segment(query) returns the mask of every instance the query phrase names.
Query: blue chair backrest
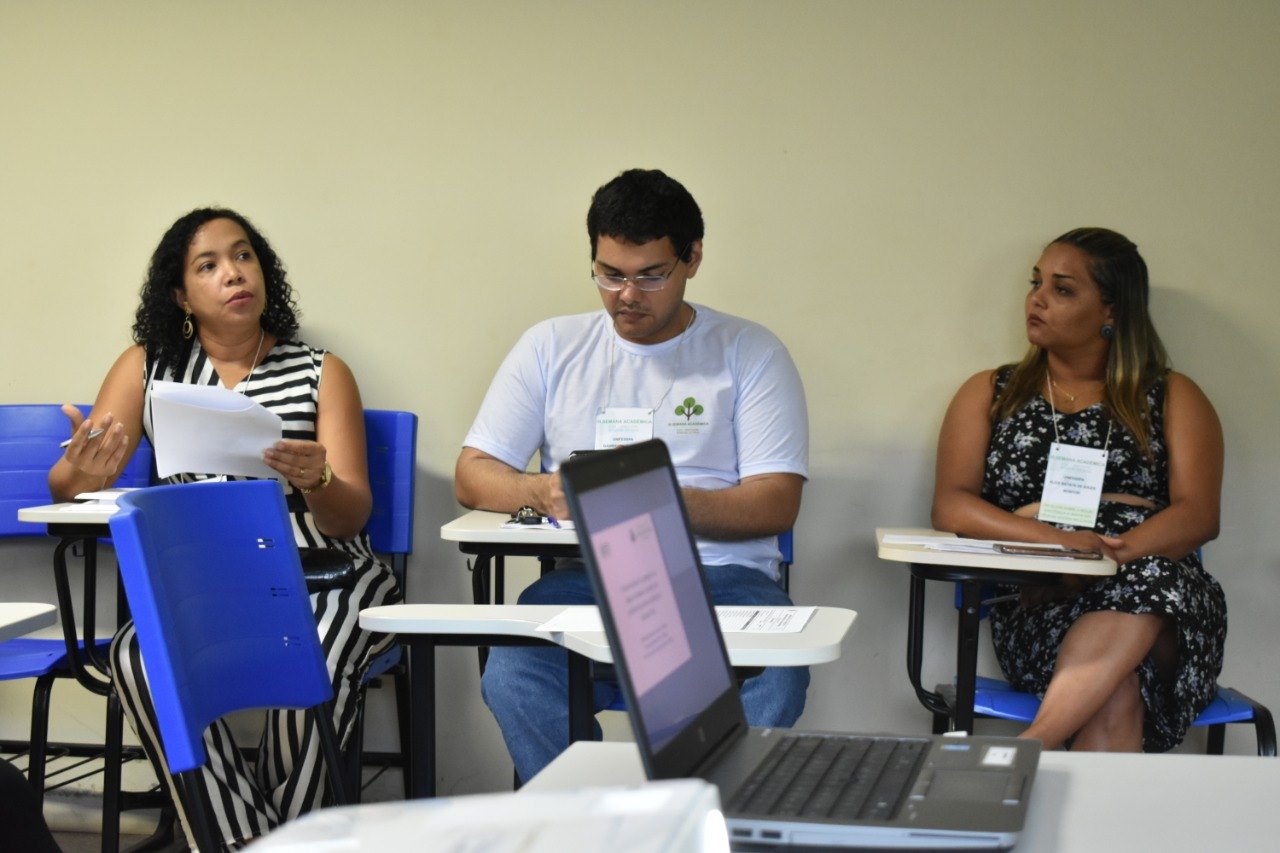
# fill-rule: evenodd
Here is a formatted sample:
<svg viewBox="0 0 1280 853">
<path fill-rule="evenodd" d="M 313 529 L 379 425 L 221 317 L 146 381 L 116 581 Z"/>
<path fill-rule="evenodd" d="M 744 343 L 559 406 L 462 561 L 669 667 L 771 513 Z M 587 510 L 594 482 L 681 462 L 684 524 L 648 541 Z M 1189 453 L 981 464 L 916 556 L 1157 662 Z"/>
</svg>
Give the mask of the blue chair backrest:
<svg viewBox="0 0 1280 853">
<path fill-rule="evenodd" d="M 794 561 L 794 527 L 778 535 L 777 540 L 778 547 L 781 554 L 781 562 L 790 566 Z"/>
<path fill-rule="evenodd" d="M 369 477 L 373 500 L 373 508 L 367 527 L 374 550 L 383 554 L 406 555 L 412 552 L 416 461 L 417 416 L 410 412 L 366 409 L 364 413 L 368 456 Z"/>
<path fill-rule="evenodd" d="M 17 512 L 20 508 L 50 503 L 52 499 L 47 484 L 48 471 L 63 453 L 59 443 L 70 436 L 70 423 L 57 404 L 32 404 L 28 405 L 0 405 L 0 537 L 43 535 L 43 531 L 33 525 L 17 522 Z M 149 485 L 151 479 L 153 452 L 145 436 L 116 484 L 122 487 Z M 81 405 L 81 410 L 87 413 L 90 407 Z"/>
<path fill-rule="evenodd" d="M 161 735 L 171 771 L 177 774 L 199 766 L 206 760 L 201 735 L 211 722 L 231 711 L 253 708 L 308 708 L 331 699 L 332 689 L 310 604 L 282 490 L 275 480 L 161 486 L 130 493 L 119 499 L 120 510 L 109 520 L 120 568 L 146 666 Z"/>
</svg>

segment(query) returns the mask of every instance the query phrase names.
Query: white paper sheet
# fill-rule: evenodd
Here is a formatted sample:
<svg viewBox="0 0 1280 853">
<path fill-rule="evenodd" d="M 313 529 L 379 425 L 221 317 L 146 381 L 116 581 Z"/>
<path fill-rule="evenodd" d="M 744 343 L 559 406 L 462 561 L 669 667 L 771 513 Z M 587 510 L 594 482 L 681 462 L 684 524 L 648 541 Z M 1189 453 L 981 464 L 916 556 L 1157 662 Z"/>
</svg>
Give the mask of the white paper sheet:
<svg viewBox="0 0 1280 853">
<path fill-rule="evenodd" d="M 816 607 L 780 607 L 724 606 L 715 608 L 722 633 L 800 633 L 816 611 Z M 597 606 L 568 606 L 551 619 L 538 626 L 538 630 L 553 632 L 580 631 L 604 631 L 603 625 Z"/>
<path fill-rule="evenodd" d="M 79 493 L 75 496 L 75 500 L 80 501 L 115 503 L 119 497 L 129 492 L 138 490 L 136 487 L 119 487 L 103 490 Z"/>
<path fill-rule="evenodd" d="M 115 514 L 118 510 L 118 504 L 113 500 L 108 501 L 88 501 L 80 503 L 69 503 L 58 508 L 57 512 L 63 512 L 81 514 L 87 513 L 108 516 Z"/>
<path fill-rule="evenodd" d="M 800 633 L 816 612 L 816 607 L 766 607 L 744 606 L 723 606 L 715 608 L 722 632 L 729 633 Z"/>
<path fill-rule="evenodd" d="M 155 435 L 154 445 L 157 474 L 161 479 L 182 472 L 251 476 L 280 479 L 280 475 L 263 462 L 261 453 L 282 437 L 282 422 L 279 416 L 239 393 L 217 386 L 198 386 L 156 380 L 152 384 L 151 401 Z"/>
<path fill-rule="evenodd" d="M 995 544 L 1018 545 L 1036 544 L 1036 547 L 1057 550 L 1065 550 L 1059 545 L 1048 543 L 1037 543 L 1017 542 L 1010 540 L 993 540 L 973 539 L 950 536 L 907 535 L 903 534 L 885 534 L 881 541 L 886 545 L 914 545 L 937 551 L 965 553 L 980 553 L 989 554 L 995 551 Z"/>
</svg>

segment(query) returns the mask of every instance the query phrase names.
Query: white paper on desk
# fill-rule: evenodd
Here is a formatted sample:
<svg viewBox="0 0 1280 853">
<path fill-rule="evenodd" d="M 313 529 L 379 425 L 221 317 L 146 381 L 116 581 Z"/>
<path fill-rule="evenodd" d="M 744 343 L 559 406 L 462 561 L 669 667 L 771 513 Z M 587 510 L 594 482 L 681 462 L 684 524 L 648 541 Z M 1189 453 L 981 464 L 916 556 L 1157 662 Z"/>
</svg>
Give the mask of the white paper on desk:
<svg viewBox="0 0 1280 853">
<path fill-rule="evenodd" d="M 200 473 L 250 476 L 280 479 L 280 475 L 263 462 L 261 453 L 282 437 L 282 419 L 242 394 L 217 386 L 198 386 L 165 381 L 153 381 L 151 401 L 155 437 L 154 446 L 157 474 L 161 479 L 179 473 Z"/>
<path fill-rule="evenodd" d="M 729 633 L 800 633 L 816 612 L 816 607 L 766 607 L 744 606 L 723 606 L 715 608 L 722 632 Z"/>
<path fill-rule="evenodd" d="M 816 607 L 778 607 L 724 606 L 715 608 L 722 633 L 800 633 L 816 611 Z M 556 633 L 576 631 L 589 631 L 604 632 L 603 624 L 597 607 L 591 605 L 567 606 L 551 619 L 538 626 L 538 630 Z"/>
<path fill-rule="evenodd" d="M 80 501 L 102 502 L 115 504 L 119 497 L 129 492 L 137 490 L 137 487 L 118 487 L 104 490 L 79 493 L 75 496 L 75 500 Z"/>
<path fill-rule="evenodd" d="M 58 512 L 99 514 L 106 515 L 112 515 L 119 509 L 115 500 L 93 500 L 80 503 L 67 503 L 58 508 Z"/>
<path fill-rule="evenodd" d="M 881 540 L 884 545 L 913 545 L 936 551 L 962 553 L 974 553 L 989 554 L 994 552 L 996 544 L 1021 545 L 1033 544 L 1038 548 L 1044 548 L 1054 550 L 1065 550 L 1063 546 L 1047 543 L 1033 543 L 998 540 L 973 539 L 950 536 L 938 536 L 895 534 L 885 534 Z"/>
</svg>

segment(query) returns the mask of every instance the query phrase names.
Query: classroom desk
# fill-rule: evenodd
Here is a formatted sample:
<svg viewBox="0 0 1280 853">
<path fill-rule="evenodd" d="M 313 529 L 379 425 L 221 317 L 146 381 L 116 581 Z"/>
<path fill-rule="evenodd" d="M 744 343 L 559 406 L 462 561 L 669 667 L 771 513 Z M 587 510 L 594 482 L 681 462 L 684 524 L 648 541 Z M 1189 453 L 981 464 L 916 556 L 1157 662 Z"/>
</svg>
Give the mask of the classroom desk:
<svg viewBox="0 0 1280 853">
<path fill-rule="evenodd" d="M 1215 850 L 1274 851 L 1280 838 L 1280 814 L 1274 799 L 1280 788 L 1280 761 L 1249 756 L 1158 755 L 1043 752 L 1032 791 L 1026 822 L 1016 850 L 1055 853 L 1129 853 L 1136 850 L 1159 850 L 1163 853 L 1201 853 Z M 638 784 L 646 778 L 634 743 L 618 742 L 576 742 L 522 788 L 522 792 L 544 792 L 602 786 Z"/>
<path fill-rule="evenodd" d="M 440 646 L 556 644 L 569 651 L 570 741 L 590 739 L 593 715 L 588 660 L 609 664 L 613 660 L 603 631 L 558 632 L 538 631 L 538 627 L 564 609 L 564 605 L 488 605 L 396 604 L 364 609 L 360 615 L 360 625 L 370 630 L 395 633 L 409 646 L 410 710 L 410 776 L 415 797 L 435 796 L 435 649 Z M 802 632 L 790 634 L 725 633 L 724 637 L 731 664 L 738 666 L 805 666 L 829 662 L 839 658 L 842 643 L 857 617 L 855 611 L 820 606 Z"/>
<path fill-rule="evenodd" d="M 472 570 L 473 600 L 475 604 L 504 604 L 505 556 L 550 558 L 573 557 L 579 554 L 576 531 L 569 529 L 558 530 L 533 527 L 502 527 L 511 518 L 508 513 L 473 510 L 441 527 L 441 538 L 446 541 L 457 542 L 460 552 L 477 557 Z"/>
<path fill-rule="evenodd" d="M 909 678 L 921 704 L 937 717 L 954 715 L 956 730 L 972 732 L 974 698 L 981 614 L 981 588 L 987 584 L 1012 584 L 1022 586 L 1044 586 L 1059 583 L 1062 574 L 1098 576 L 1115 575 L 1117 565 L 1111 559 L 1086 560 L 1008 555 L 994 552 L 983 554 L 935 551 L 919 545 L 885 544 L 884 538 L 887 534 L 946 536 L 955 535 L 921 528 L 876 528 L 877 554 L 883 560 L 908 563 L 911 577 L 909 606 L 907 664 Z M 925 581 L 959 582 L 961 589 L 961 600 L 958 615 L 955 709 L 950 709 L 939 694 L 924 688 L 921 679 L 924 620 Z"/>
<path fill-rule="evenodd" d="M 96 642 L 97 539 L 110 534 L 108 520 L 115 510 L 107 511 L 90 504 L 67 502 L 18 509 L 18 519 L 22 522 L 45 525 L 49 535 L 59 540 L 54 552 L 54 571 L 63 636 L 67 646 L 69 665 L 76 680 L 95 694 L 111 697 L 112 693 L 108 663 L 100 652 Z M 84 551 L 83 608 L 78 629 L 75 609 L 72 599 L 66 551 L 79 542 Z M 127 607 L 122 589 L 117 583 L 117 621 L 127 619 Z"/>
<path fill-rule="evenodd" d="M 130 809 L 137 804 L 151 804 L 154 798 L 147 794 L 139 795 L 120 791 L 119 773 L 123 758 L 123 712 L 111 682 L 109 664 L 97 646 L 96 627 L 97 539 L 110 534 L 108 522 L 115 509 L 105 510 L 92 504 L 69 502 L 18 509 L 18 519 L 23 522 L 46 525 L 48 534 L 59 539 L 54 554 L 54 568 L 61 628 L 68 653 L 68 664 L 75 679 L 88 690 L 106 698 L 104 774 L 108 777 L 104 784 L 102 837 L 104 853 L 113 853 L 118 848 L 119 836 L 118 829 L 121 804 Z M 81 543 L 84 555 L 83 605 L 78 638 L 76 615 L 72 599 L 66 553 L 75 543 Z M 128 609 L 121 581 L 117 573 L 117 626 L 128 619 Z M 114 782 L 110 778 L 112 767 L 115 773 Z"/>
<path fill-rule="evenodd" d="M 55 606 L 43 603 L 0 602 L 0 642 L 16 638 L 54 623 L 58 617 Z"/>
</svg>

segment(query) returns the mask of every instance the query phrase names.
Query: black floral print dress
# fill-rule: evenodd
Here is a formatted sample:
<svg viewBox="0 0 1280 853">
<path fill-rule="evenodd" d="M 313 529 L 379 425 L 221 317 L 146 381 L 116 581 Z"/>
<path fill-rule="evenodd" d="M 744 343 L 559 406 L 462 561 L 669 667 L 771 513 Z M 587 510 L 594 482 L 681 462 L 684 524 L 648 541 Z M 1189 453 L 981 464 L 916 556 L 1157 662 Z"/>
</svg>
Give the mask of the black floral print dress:
<svg viewBox="0 0 1280 853">
<path fill-rule="evenodd" d="M 1227 621 L 1226 602 L 1220 585 L 1204 568 L 1198 552 L 1178 561 L 1158 556 L 1142 557 L 1123 564 L 1114 577 L 1099 579 L 1078 594 L 1027 608 L 1015 600 L 992 606 L 991 623 L 997 659 L 1008 681 L 1018 688 L 1042 697 L 1052 674 L 1061 642 L 1075 620 L 1091 610 L 1164 615 L 1176 626 L 1178 653 L 1175 672 L 1161 675 L 1148 658 L 1138 668 L 1145 708 L 1144 751 L 1163 752 L 1179 744 L 1192 720 L 1212 701 L 1222 663 Z M 1158 510 L 1103 501 L 1094 530 L 1103 535 L 1122 535 L 1168 505 L 1168 460 L 1163 438 L 1163 410 L 1166 384 L 1163 377 L 1151 386 L 1147 398 L 1151 413 L 1151 457 L 1145 456 L 1135 439 L 1117 422 L 1112 425 L 1101 403 L 1074 414 L 1056 413 L 1058 431 L 1064 443 L 1109 450 L 1103 491 L 1142 497 L 1156 504 Z M 1054 412 L 1043 396 L 1037 396 L 1006 420 L 994 425 L 984 473 L 983 498 L 1009 511 L 1040 500 L 1051 442 L 1055 441 Z M 1002 390 L 1011 372 L 1006 368 L 996 375 L 997 394 Z"/>
</svg>

